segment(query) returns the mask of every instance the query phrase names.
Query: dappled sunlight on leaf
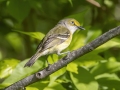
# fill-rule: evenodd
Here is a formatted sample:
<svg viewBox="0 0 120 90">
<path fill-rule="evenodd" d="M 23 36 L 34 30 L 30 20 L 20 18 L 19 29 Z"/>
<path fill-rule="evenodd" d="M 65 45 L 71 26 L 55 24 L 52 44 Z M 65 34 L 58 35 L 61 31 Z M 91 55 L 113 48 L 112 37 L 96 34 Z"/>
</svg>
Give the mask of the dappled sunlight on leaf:
<svg viewBox="0 0 120 90">
<path fill-rule="evenodd" d="M 81 66 L 85 66 L 85 67 L 89 68 L 98 64 L 99 61 L 107 61 L 99 55 L 93 52 L 89 52 L 91 53 L 86 54 L 83 56 L 74 61 L 76 63 Z"/>
<path fill-rule="evenodd" d="M 12 74 L 14 69 L 16 66 L 20 61 L 16 59 L 4 59 L 6 60 L 1 60 L 0 63 L 0 78 L 2 78 L 0 79 L 5 78 Z"/>
<path fill-rule="evenodd" d="M 70 72 L 72 72 L 78 74 L 78 67 L 77 69 L 78 65 L 76 63 L 70 62 L 72 63 L 68 64 L 66 69 Z"/>
<path fill-rule="evenodd" d="M 105 78 L 108 79 L 120 80 L 118 76 L 116 74 L 112 73 L 106 73 L 98 75 L 95 77 L 96 80 Z"/>
<path fill-rule="evenodd" d="M 78 67 L 78 73 L 80 74 L 70 73 L 70 76 L 74 84 L 77 89 L 86 90 L 98 90 L 98 84 L 96 80 L 95 82 L 95 80 L 91 74 L 85 69 L 81 67 Z"/>
<path fill-rule="evenodd" d="M 66 72 L 66 67 L 63 68 L 57 71 L 50 75 L 50 86 L 54 81 L 55 83 L 55 80 Z M 54 54 L 49 56 L 48 55 L 48 60 L 53 63 L 55 63 L 58 59 L 58 55 Z"/>
<path fill-rule="evenodd" d="M 50 75 L 50 81 L 49 85 L 51 85 L 54 81 L 55 83 L 55 80 L 66 72 L 66 68 L 65 67 L 57 71 Z"/>
<path fill-rule="evenodd" d="M 13 31 L 15 31 L 29 36 L 37 39 L 42 40 L 44 36 L 44 34 L 40 32 L 26 32 L 15 30 Z"/>
<path fill-rule="evenodd" d="M 75 33 L 72 40 L 70 45 L 67 50 L 75 50 L 81 47 L 82 46 L 84 46 L 85 42 L 84 44 L 85 40 L 84 42 L 85 38 L 85 37 L 86 36 L 82 35 L 79 31 Z"/>
<path fill-rule="evenodd" d="M 39 81 L 32 84 L 27 87 L 28 88 L 37 88 L 39 90 L 44 90 L 44 88 L 46 88 L 48 86 L 49 82 L 50 81 L 44 80 L 40 81 Z"/>
<path fill-rule="evenodd" d="M 94 51 L 94 52 L 99 53 L 107 50 L 111 48 L 117 46 L 115 47 L 120 47 L 120 40 L 119 42 L 113 39 L 100 46 L 95 50 Z"/>
<path fill-rule="evenodd" d="M 44 89 L 45 90 L 66 90 L 60 83 L 54 82 L 53 83 Z"/>
<path fill-rule="evenodd" d="M 70 3 L 72 7 L 73 5 L 72 0 L 68 0 Z"/>
<path fill-rule="evenodd" d="M 34 73 L 39 70 L 43 67 L 43 62 L 39 60 L 37 60 L 37 62 L 32 67 L 26 67 L 25 69 L 24 66 L 27 60 L 28 61 L 28 59 L 23 61 L 17 65 L 16 68 L 13 70 L 12 74 L 7 79 L 5 79 L 5 81 L 2 84 L 11 84 L 29 75 Z M 17 77 L 17 78 L 14 78 L 14 77 Z M 13 78 L 14 78 L 14 79 Z"/>
<path fill-rule="evenodd" d="M 102 31 L 100 30 L 88 30 L 86 39 L 85 40 L 86 43 L 91 41 L 95 39 L 96 38 L 101 35 Z"/>
<path fill-rule="evenodd" d="M 49 55 L 47 59 L 49 62 L 50 63 L 52 64 L 53 63 L 57 62 L 59 58 L 60 57 L 56 54 L 51 54 L 53 55 Z"/>
<path fill-rule="evenodd" d="M 95 66 L 91 71 L 91 73 L 95 76 L 109 72 L 107 73 L 113 73 L 119 71 L 120 71 L 120 62 L 112 61 L 107 61 L 109 62 L 105 62 L 101 63 L 103 62 L 99 63 L 97 63 L 99 64 Z"/>
<path fill-rule="evenodd" d="M 40 90 L 38 88 L 34 87 L 26 87 L 26 90 Z"/>
<path fill-rule="evenodd" d="M 109 89 L 110 88 L 114 88 L 115 90 L 119 90 L 120 81 L 119 77 L 118 79 L 117 76 L 114 74 L 104 74 L 102 77 L 97 79 L 98 83 L 102 85 L 103 86 L 107 87 Z"/>
</svg>

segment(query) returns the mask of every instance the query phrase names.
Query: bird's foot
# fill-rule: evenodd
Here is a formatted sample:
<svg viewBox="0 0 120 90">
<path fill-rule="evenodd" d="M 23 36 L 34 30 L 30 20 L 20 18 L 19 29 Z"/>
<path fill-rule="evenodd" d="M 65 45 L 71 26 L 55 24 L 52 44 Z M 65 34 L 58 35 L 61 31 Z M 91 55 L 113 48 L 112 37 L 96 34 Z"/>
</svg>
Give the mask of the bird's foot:
<svg viewBox="0 0 120 90">
<path fill-rule="evenodd" d="M 70 51 L 66 54 L 68 55 L 64 58 L 64 60 L 68 60 L 70 56 L 71 56 Z"/>
<path fill-rule="evenodd" d="M 46 69 L 48 71 L 50 71 L 50 65 L 51 65 L 48 61 L 47 59 L 47 65 L 48 65 Z"/>
</svg>

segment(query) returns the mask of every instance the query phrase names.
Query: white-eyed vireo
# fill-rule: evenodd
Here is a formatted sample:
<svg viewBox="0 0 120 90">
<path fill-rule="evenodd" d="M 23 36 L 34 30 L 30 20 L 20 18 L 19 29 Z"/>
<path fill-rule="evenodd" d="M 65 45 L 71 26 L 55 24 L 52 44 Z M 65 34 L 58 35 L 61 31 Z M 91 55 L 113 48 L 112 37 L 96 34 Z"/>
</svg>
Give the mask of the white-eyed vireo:
<svg viewBox="0 0 120 90">
<path fill-rule="evenodd" d="M 60 52 L 69 46 L 72 39 L 73 34 L 77 29 L 81 29 L 84 30 L 84 29 L 77 20 L 70 18 L 66 18 L 68 19 L 64 19 L 58 22 L 58 24 L 52 29 L 48 32 L 39 45 L 37 49 L 37 51 L 30 59 L 25 65 L 24 67 L 28 67 L 27 66 L 29 67 L 33 65 L 38 58 L 44 55 L 53 54 L 53 53 L 57 53 L 58 55 L 62 54 L 64 54 Z"/>
</svg>

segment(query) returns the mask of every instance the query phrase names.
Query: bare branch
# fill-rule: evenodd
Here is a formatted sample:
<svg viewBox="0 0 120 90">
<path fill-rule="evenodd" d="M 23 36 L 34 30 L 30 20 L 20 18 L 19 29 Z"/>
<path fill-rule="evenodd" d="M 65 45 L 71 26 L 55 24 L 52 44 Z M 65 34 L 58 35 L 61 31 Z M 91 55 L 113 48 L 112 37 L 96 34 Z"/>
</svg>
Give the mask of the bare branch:
<svg viewBox="0 0 120 90">
<path fill-rule="evenodd" d="M 65 66 L 69 63 L 76 59 L 77 58 L 78 58 L 89 52 L 90 52 L 99 46 L 103 44 L 109 40 L 113 38 L 118 35 L 120 35 L 120 26 L 119 26 L 115 28 L 114 28 L 103 34 L 96 39 L 86 45 L 79 49 L 71 52 L 61 59 L 57 62 L 49 66 L 49 68 L 47 67 L 40 71 L 21 80 L 11 85 L 4 89 L 7 90 L 19 90 L 35 82 L 37 82 L 37 81 L 42 79 L 48 76 L 61 68 Z"/>
</svg>

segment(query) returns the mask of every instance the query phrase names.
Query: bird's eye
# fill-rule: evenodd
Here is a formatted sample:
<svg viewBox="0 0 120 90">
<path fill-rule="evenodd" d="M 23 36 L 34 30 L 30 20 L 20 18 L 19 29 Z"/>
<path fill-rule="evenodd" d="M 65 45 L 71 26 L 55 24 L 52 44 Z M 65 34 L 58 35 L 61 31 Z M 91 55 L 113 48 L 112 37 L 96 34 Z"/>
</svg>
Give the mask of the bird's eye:
<svg viewBox="0 0 120 90">
<path fill-rule="evenodd" d="M 72 24 L 74 24 L 74 21 L 71 21 Z"/>
</svg>

